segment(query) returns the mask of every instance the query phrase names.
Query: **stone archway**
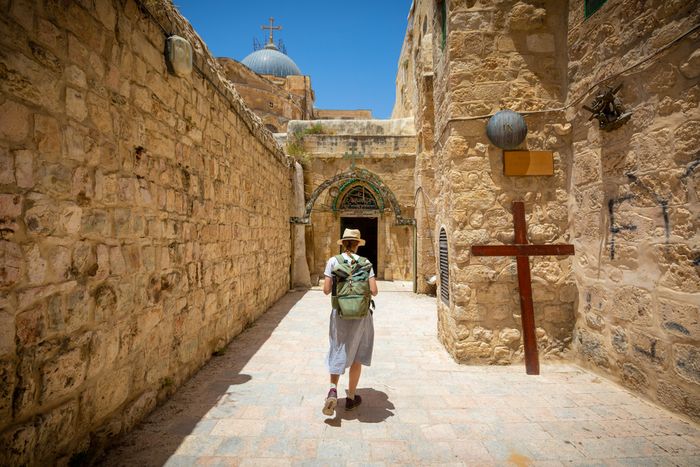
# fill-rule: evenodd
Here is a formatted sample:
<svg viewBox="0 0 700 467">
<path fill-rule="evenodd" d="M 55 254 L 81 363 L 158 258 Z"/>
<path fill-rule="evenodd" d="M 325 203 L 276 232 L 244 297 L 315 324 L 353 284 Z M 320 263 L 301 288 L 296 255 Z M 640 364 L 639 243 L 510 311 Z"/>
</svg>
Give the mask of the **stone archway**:
<svg viewBox="0 0 700 467">
<path fill-rule="evenodd" d="M 415 280 L 415 218 L 404 217 L 396 195 L 378 175 L 365 169 L 355 168 L 335 175 L 320 183 L 309 196 L 302 215 L 290 218 L 290 222 L 296 226 L 309 226 L 304 235 L 305 249 L 307 253 L 306 259 L 312 282 L 322 273 L 325 259 L 334 254 L 332 245 L 336 242 L 329 243 L 328 238 L 340 235 L 343 226 L 365 229 L 370 240 L 373 236 L 374 248 L 368 247 L 367 254 L 375 257 L 375 272 L 379 279 L 392 280 Z M 327 189 L 330 196 L 329 203 L 319 201 Z M 347 204 L 349 194 L 360 196 L 353 203 Z M 295 231 L 295 238 L 301 239 L 301 232 Z M 332 187 L 338 187 L 337 193 L 333 193 Z M 316 242 L 316 233 L 321 233 Z M 312 213 L 314 218 L 313 226 L 311 221 Z M 407 231 L 401 228 L 413 227 Z M 322 217 L 316 220 L 316 214 Z"/>
<path fill-rule="evenodd" d="M 314 190 L 305 206 L 305 211 L 303 217 L 291 217 L 290 222 L 296 224 L 310 224 L 310 218 L 314 205 L 320 196 L 324 191 L 340 181 L 351 180 L 355 180 L 366 183 L 378 191 L 383 199 L 387 201 L 395 216 L 395 225 L 415 225 L 415 218 L 404 218 L 401 213 L 401 208 L 392 190 L 383 182 L 379 176 L 365 169 L 356 169 L 341 173 L 323 182 Z"/>
</svg>

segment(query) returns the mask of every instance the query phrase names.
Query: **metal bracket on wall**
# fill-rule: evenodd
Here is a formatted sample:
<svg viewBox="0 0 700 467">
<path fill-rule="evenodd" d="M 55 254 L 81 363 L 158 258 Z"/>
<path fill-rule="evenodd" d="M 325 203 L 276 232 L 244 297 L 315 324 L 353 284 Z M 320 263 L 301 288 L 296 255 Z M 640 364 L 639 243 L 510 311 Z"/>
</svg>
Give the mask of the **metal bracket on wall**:
<svg viewBox="0 0 700 467">
<path fill-rule="evenodd" d="M 625 123 L 631 118 L 632 112 L 626 112 L 619 97 L 615 94 L 622 88 L 623 84 L 621 82 L 617 87 L 613 88 L 607 87 L 600 91 L 598 95 L 593 100 L 590 107 L 585 105 L 582 107 L 586 110 L 592 113 L 589 120 L 598 119 L 600 129 L 608 132 L 617 129 Z"/>
</svg>

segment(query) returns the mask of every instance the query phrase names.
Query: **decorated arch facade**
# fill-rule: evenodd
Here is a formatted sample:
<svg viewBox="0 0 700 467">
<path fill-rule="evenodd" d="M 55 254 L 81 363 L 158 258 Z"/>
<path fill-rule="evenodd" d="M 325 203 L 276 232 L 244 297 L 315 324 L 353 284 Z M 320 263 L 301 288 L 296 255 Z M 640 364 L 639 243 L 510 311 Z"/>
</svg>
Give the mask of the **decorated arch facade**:
<svg viewBox="0 0 700 467">
<path fill-rule="evenodd" d="M 344 172 L 327 179 L 314 190 L 308 200 L 305 206 L 305 211 L 303 217 L 291 217 L 290 222 L 297 224 L 311 224 L 311 214 L 315 204 L 324 191 L 343 182 L 339 188 L 339 192 L 334 198 L 333 208 L 340 208 L 344 198 L 349 192 L 348 188 L 353 188 L 356 186 L 363 186 L 369 189 L 375 194 L 377 203 L 376 209 L 383 210 L 388 207 L 393 211 L 396 225 L 415 225 L 415 218 L 407 218 L 402 215 L 401 207 L 396 197 L 393 192 L 383 181 L 379 176 L 365 169 L 357 169 Z"/>
</svg>

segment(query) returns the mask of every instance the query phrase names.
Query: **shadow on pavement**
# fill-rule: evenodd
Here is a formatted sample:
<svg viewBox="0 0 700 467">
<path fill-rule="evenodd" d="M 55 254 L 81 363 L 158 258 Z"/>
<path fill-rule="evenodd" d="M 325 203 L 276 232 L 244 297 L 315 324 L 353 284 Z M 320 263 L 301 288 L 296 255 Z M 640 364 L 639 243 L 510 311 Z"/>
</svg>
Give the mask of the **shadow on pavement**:
<svg viewBox="0 0 700 467">
<path fill-rule="evenodd" d="M 205 365 L 177 390 L 173 396 L 156 409 L 136 426 L 133 430 L 117 438 L 98 459 L 96 464 L 102 466 L 123 466 L 128 465 L 151 466 L 163 466 L 175 452 L 187 436 L 209 428 L 208 424 L 231 415 L 239 407 L 230 405 L 216 406 L 220 400 L 227 397 L 231 387 L 249 382 L 253 377 L 240 372 L 270 337 L 275 329 L 299 300 L 305 295 L 306 291 L 288 293 L 279 300 L 249 327 L 231 341 L 222 356 L 213 356 Z M 204 418 L 207 414 L 215 420 Z"/>
<path fill-rule="evenodd" d="M 335 417 L 324 420 L 326 424 L 332 427 L 340 427 L 342 424 L 342 420 L 357 420 L 364 423 L 380 423 L 393 416 L 394 405 L 388 398 L 387 393 L 370 388 L 358 388 L 356 393 L 362 397 L 362 404 L 358 407 L 351 411 L 344 410 L 346 398 L 339 398 Z"/>
</svg>

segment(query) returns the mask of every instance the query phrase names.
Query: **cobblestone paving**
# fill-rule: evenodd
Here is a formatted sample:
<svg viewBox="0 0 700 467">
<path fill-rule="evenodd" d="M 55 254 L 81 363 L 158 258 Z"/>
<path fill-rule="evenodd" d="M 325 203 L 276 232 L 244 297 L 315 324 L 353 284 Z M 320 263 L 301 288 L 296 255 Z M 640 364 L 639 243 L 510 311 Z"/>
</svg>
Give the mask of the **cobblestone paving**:
<svg viewBox="0 0 700 467">
<path fill-rule="evenodd" d="M 232 342 L 223 356 L 216 357 L 137 429 L 119 441 L 101 461 L 101 465 L 159 465 L 178 466 L 205 465 L 366 465 L 370 466 L 401 465 L 700 465 L 700 427 L 634 396 L 613 383 L 571 364 L 542 364 L 542 376 L 526 376 L 522 365 L 503 367 L 474 367 L 458 365 L 448 356 L 436 339 L 435 298 L 411 294 L 404 284 L 381 283 L 375 319 L 376 339 L 372 366 L 364 369 L 358 393 L 364 397 L 362 406 L 346 414 L 342 398 L 334 418 L 324 417 L 320 411 L 328 387 L 324 364 L 326 348 L 329 299 L 318 290 L 289 293 L 250 328 Z M 348 377 L 342 376 L 338 394 L 343 394 Z"/>
</svg>

